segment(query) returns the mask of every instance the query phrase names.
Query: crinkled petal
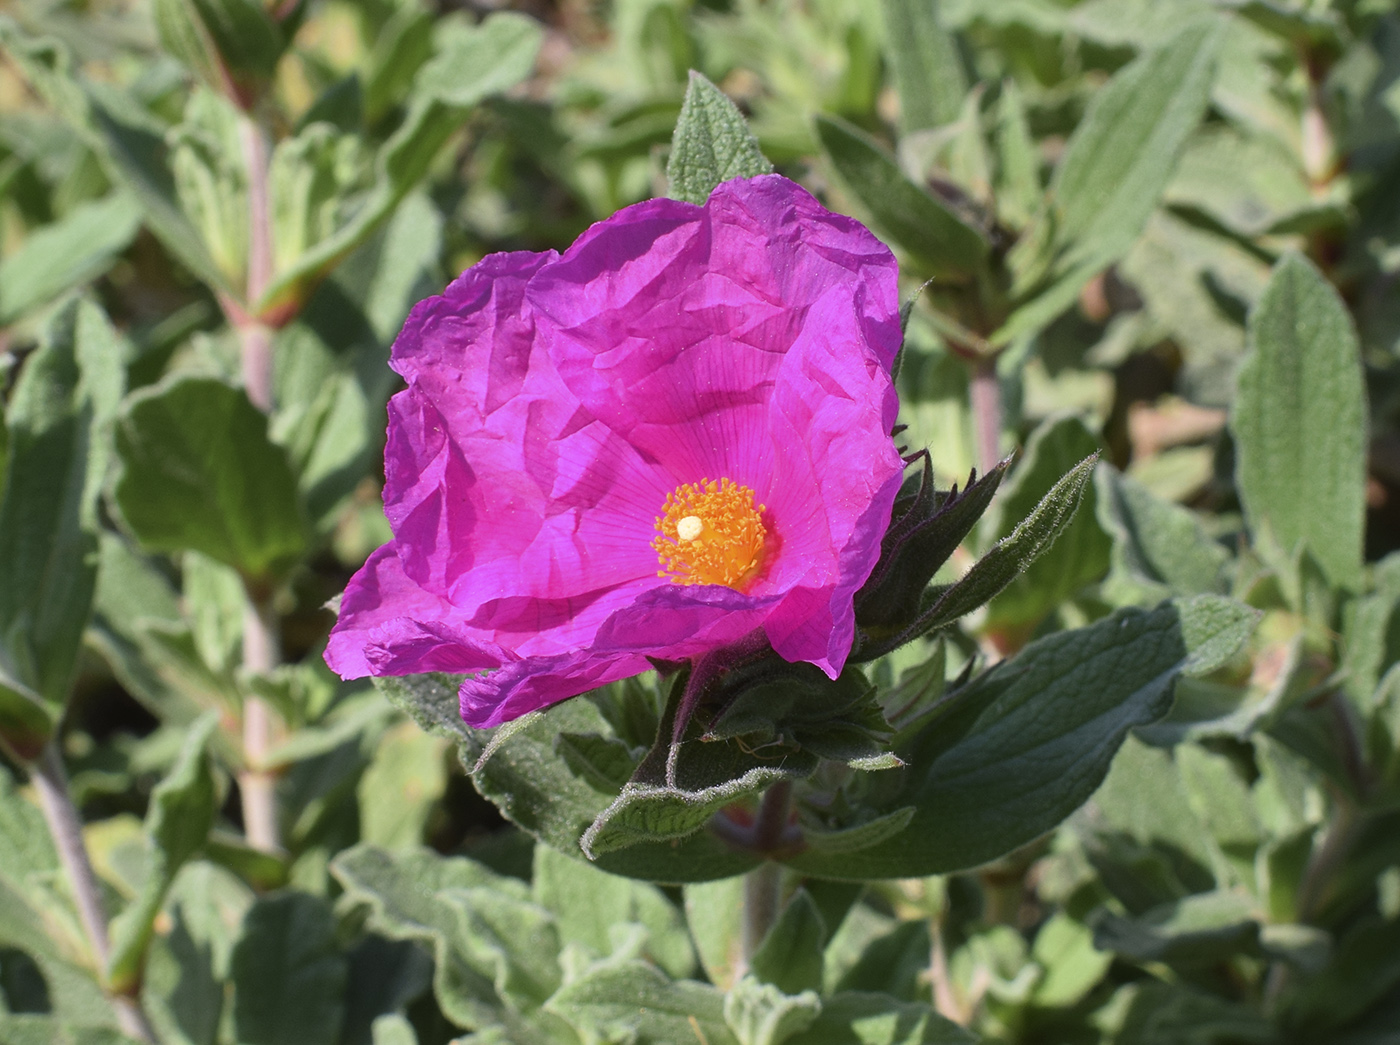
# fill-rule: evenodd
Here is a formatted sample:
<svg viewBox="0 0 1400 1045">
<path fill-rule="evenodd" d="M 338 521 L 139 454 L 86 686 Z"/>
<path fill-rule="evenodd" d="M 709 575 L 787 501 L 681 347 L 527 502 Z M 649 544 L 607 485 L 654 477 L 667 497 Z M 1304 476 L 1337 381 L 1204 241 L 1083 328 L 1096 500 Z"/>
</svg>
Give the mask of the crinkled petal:
<svg viewBox="0 0 1400 1045">
<path fill-rule="evenodd" d="M 332 630 L 325 654 L 328 665 L 344 679 L 377 675 L 399 675 L 435 671 L 464 672 L 498 667 L 514 656 L 462 628 L 453 606 L 414 583 L 404 572 L 393 541 L 376 550 L 352 578 L 342 598 L 338 621 Z"/>
<path fill-rule="evenodd" d="M 888 434 L 898 409 L 888 371 L 900 343 L 895 259 L 857 221 L 827 212 L 803 189 L 776 175 L 720 185 L 704 207 L 662 199 L 628 208 L 587 230 L 565 254 L 507 254 L 490 256 L 412 313 L 394 349 L 393 364 L 409 384 L 391 403 L 384 504 L 396 537 L 353 580 L 326 657 L 341 674 L 494 668 L 462 685 L 462 714 L 472 725 L 489 726 L 647 668 L 647 657 L 682 661 L 735 642 L 761 626 L 779 655 L 812 662 L 834 677 L 847 657 L 854 634 L 853 595 L 872 570 L 904 468 Z M 773 541 L 763 571 L 744 593 L 710 585 L 680 586 L 658 577 L 652 538 L 667 495 L 680 483 L 723 477 L 753 487 Z"/>
<path fill-rule="evenodd" d="M 464 680 L 459 691 L 460 710 L 464 721 L 474 728 L 490 728 L 606 684 L 644 672 L 652 666 L 645 658 L 637 656 L 599 656 L 587 650 L 547 657 L 530 658 L 513 663 L 498 671 Z"/>
</svg>

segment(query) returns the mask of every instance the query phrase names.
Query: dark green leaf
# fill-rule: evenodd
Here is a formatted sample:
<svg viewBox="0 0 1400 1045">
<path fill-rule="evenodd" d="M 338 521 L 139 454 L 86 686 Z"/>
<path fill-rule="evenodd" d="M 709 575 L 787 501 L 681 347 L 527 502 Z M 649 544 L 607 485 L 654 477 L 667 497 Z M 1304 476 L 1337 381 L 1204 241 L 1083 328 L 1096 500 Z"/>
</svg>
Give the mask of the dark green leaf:
<svg viewBox="0 0 1400 1045">
<path fill-rule="evenodd" d="M 108 459 L 108 430 L 123 384 L 117 335 L 96 305 L 72 302 L 46 328 L 43 345 L 26 362 L 7 409 L 8 457 L 0 499 L 0 668 L 0 740 L 21 758 L 36 756 L 67 697 L 77 668 L 77 655 L 95 587 L 97 547 L 97 498 Z"/>
<path fill-rule="evenodd" d="M 510 819 L 545 842 L 566 853 L 579 852 L 580 839 L 606 811 L 611 836 L 629 848 L 597 853 L 596 865 L 612 873 L 658 881 L 701 881 L 740 873 L 758 863 L 757 857 L 735 851 L 699 828 L 720 798 L 720 793 L 748 794 L 762 789 L 773 774 L 787 775 L 737 751 L 733 742 L 700 744 L 698 724 L 686 744 L 680 774 L 689 797 L 699 795 L 700 807 L 656 784 L 630 785 L 621 800 L 615 791 L 598 791 L 591 776 L 577 776 L 555 746 L 555 738 L 563 733 L 614 736 L 613 728 L 590 700 L 575 699 L 557 704 L 514 733 L 473 769 L 474 784 Z M 473 763 L 491 733 L 468 730 L 463 759 Z M 650 833 L 653 820 L 679 841 L 662 841 Z M 456 698 L 445 693 L 440 716 L 455 714 Z M 743 771 L 727 776 L 743 762 Z M 669 724 L 662 729 L 669 739 Z"/>
<path fill-rule="evenodd" d="M 370 926 L 393 939 L 421 941 L 433 948 L 435 959 L 435 994 L 445 1014 L 460 1026 L 486 1027 L 503 1021 L 523 1034 L 512 1012 L 537 1006 L 559 985 L 558 957 L 560 943 L 553 919 L 531 901 L 524 883 L 497 875 L 471 860 L 443 858 L 425 849 L 396 853 L 362 844 L 337 856 L 331 868 L 354 902 L 370 908 Z"/>
<path fill-rule="evenodd" d="M 917 810 L 907 829 L 879 845 L 830 858 L 811 850 L 787 861 L 797 870 L 846 878 L 922 875 L 976 865 L 1022 845 L 1056 825 L 1094 792 L 1129 729 L 1160 718 L 1170 704 L 1173 684 L 1178 674 L 1203 674 L 1221 665 L 1245 641 L 1257 615 L 1240 604 L 1219 597 L 1205 596 L 1166 604 L 1151 612 L 1127 609 L 1093 625 L 1043 638 L 944 698 L 942 713 L 933 715 L 907 749 L 896 752 L 907 761 L 898 790 L 886 798 L 889 808 L 911 805 Z"/>
<path fill-rule="evenodd" d="M 852 194 L 869 210 L 877 227 L 916 259 L 921 267 L 937 277 L 966 278 L 980 267 L 988 252 L 988 243 L 982 233 L 924 188 L 907 179 L 895 160 L 875 140 L 854 126 L 834 118 L 819 115 L 816 122 L 817 133 L 823 147 Z"/>
<path fill-rule="evenodd" d="M 895 635 L 863 637 L 859 652 L 860 659 L 872 659 L 898 648 L 930 631 L 947 625 L 991 599 L 1004 589 L 1053 544 L 1074 517 L 1082 493 L 1088 483 L 1097 460 L 1096 454 L 1082 461 L 1059 480 L 1010 534 L 1000 540 L 958 581 L 942 589 L 931 589 L 925 594 L 923 610 L 914 623 Z"/>
<path fill-rule="evenodd" d="M 239 1045 L 336 1045 L 343 1017 L 347 961 L 336 945 L 334 920 L 328 904 L 316 897 L 296 892 L 263 897 L 246 913 L 242 934 L 232 952 L 230 973 L 234 992 L 233 1025 Z"/>
<path fill-rule="evenodd" d="M 124 405 L 116 428 L 119 469 L 113 485 L 113 502 L 127 529 L 148 549 L 162 551 L 197 550 L 254 578 L 277 577 L 296 564 L 307 548 L 307 528 L 295 481 L 283 451 L 267 438 L 267 421 L 242 391 L 215 379 L 179 376 L 133 395 Z"/>
<path fill-rule="evenodd" d="M 672 140 L 667 172 L 671 193 L 675 198 L 703 205 L 715 187 L 734 178 L 749 178 L 772 172 L 773 166 L 763 155 L 743 116 L 732 102 L 703 75 L 692 70 L 684 101 Z"/>
<path fill-rule="evenodd" d="M 856 620 L 861 627 L 874 628 L 912 617 L 923 592 L 935 574 L 953 554 L 989 506 L 1011 462 L 1005 460 L 979 479 L 974 473 L 963 490 L 954 487 L 941 495 L 935 491 L 931 457 L 926 455 L 917 493 L 896 500 L 889 528 L 883 538 L 880 560 L 856 596 Z"/>
<path fill-rule="evenodd" d="M 900 101 L 900 127 L 906 133 L 951 123 L 958 118 L 967 87 L 955 41 L 941 23 L 938 0 L 881 0 L 885 26 L 885 45 L 893 70 Z"/>
<path fill-rule="evenodd" d="M 1333 583 L 1354 589 L 1360 582 L 1365 507 L 1366 401 L 1357 338 L 1345 303 L 1308 260 L 1291 254 L 1280 261 L 1248 324 L 1249 350 L 1241 366 L 1231 423 L 1237 454 L 1237 484 L 1257 539 L 1289 556 L 1302 544 L 1315 557 Z"/>
<path fill-rule="evenodd" d="M 671 688 L 671 694 L 653 746 L 616 798 L 597 815 L 577 843 L 589 858 L 648 842 L 679 840 L 695 835 L 723 807 L 764 791 L 775 782 L 809 776 L 817 766 L 818 756 L 808 751 L 774 743 L 774 750 L 754 749 L 736 739 L 705 740 L 706 732 L 694 716 L 677 742 L 673 743 L 673 729 L 686 687 L 678 680 Z M 855 685 L 868 695 L 869 689 L 860 673 L 853 670 Z"/>
</svg>

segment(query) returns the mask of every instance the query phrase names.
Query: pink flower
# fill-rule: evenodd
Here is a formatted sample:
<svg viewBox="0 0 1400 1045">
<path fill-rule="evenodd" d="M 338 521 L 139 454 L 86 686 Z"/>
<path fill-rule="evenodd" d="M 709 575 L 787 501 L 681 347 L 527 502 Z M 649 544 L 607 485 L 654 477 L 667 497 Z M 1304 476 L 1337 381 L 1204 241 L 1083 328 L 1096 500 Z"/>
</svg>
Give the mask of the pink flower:
<svg viewBox="0 0 1400 1045">
<path fill-rule="evenodd" d="M 649 658 L 686 661 L 733 643 L 760 628 L 780 657 L 814 663 L 834 679 L 847 660 L 854 637 L 853 597 L 876 563 L 904 466 L 890 436 L 898 407 L 889 371 L 900 342 L 895 260 L 859 222 L 824 210 L 805 190 L 777 175 L 719 185 L 703 207 L 664 198 L 636 204 L 591 227 L 565 252 L 490 255 L 412 311 L 394 347 L 391 364 L 409 383 L 390 403 L 384 506 L 396 539 L 375 552 L 349 584 L 325 655 L 343 678 L 438 671 L 478 673 L 461 686 L 461 714 L 472 727 L 492 726 L 650 667 Z"/>
</svg>

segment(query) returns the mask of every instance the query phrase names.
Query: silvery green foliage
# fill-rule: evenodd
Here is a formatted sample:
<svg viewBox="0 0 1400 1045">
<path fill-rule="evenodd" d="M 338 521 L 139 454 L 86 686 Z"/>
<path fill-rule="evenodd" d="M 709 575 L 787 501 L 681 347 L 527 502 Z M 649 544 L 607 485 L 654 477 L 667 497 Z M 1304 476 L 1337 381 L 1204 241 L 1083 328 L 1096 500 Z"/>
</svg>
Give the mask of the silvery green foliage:
<svg viewBox="0 0 1400 1045">
<path fill-rule="evenodd" d="M 792 1045 L 1061 1041 L 1129 1045 L 1391 1041 L 1400 1022 L 1400 543 L 1396 523 L 1397 184 L 1396 15 L 1384 5 L 1120 0 L 1042 4 L 885 0 L 878 4 L 614 3 L 603 22 L 547 26 L 519 13 L 441 15 L 414 4 L 323 5 L 242 0 L 173 0 L 72 12 L 24 0 L 0 20 L 6 66 L 28 84 L 0 109 L 0 322 L 6 323 L 0 366 L 0 1041 L 125 1044 L 110 997 L 137 996 L 159 1041 L 187 1045 L 689 1042 Z M 487 251 L 558 247 L 626 203 L 664 192 L 699 203 L 718 182 L 778 169 L 885 236 L 907 275 L 899 441 L 917 460 L 858 608 L 859 649 L 838 680 L 759 654 L 729 665 L 685 717 L 686 666 L 670 664 L 483 734 L 462 725 L 451 674 L 344 685 L 320 666 L 321 604 L 388 534 L 377 497 L 390 345 L 410 306 Z M 28 772 L 57 736 L 108 918 L 111 953 L 97 961 Z M 259 766 L 276 776 L 282 848 L 253 849 L 239 815 L 243 711 L 256 696 L 280 722 Z M 252 317 L 272 328 L 274 409 L 263 417 L 241 386 L 234 324 Z M 265 134 L 271 269 L 250 292 L 249 127 Z M 254 600 L 280 614 L 284 658 L 266 671 L 243 666 Z M 979 460 L 972 390 L 999 393 L 996 456 Z M 745 891 L 766 882 L 772 918 L 746 939 Z M 776 785 L 792 802 L 776 832 L 755 825 Z"/>
</svg>

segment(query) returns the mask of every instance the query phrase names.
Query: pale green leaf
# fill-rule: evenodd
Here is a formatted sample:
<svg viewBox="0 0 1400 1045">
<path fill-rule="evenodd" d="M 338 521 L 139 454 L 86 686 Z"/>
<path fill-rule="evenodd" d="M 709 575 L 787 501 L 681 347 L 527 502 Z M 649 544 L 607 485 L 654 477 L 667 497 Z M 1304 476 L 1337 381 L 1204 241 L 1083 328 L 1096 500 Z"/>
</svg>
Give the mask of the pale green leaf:
<svg viewBox="0 0 1400 1045">
<path fill-rule="evenodd" d="M 666 172 L 674 198 L 703 205 L 715 187 L 734 178 L 749 178 L 772 172 L 773 166 L 763 155 L 743 116 L 732 102 L 702 74 L 691 70 L 689 83 L 672 141 Z"/>
<path fill-rule="evenodd" d="M 1360 582 L 1365 509 L 1366 399 L 1357 338 L 1346 304 L 1308 260 L 1291 254 L 1280 261 L 1248 324 L 1249 350 L 1241 367 L 1231 423 L 1237 454 L 1236 477 L 1246 514 L 1257 540 L 1289 557 L 1301 544 L 1312 554 L 1333 583 L 1354 589 Z"/>
</svg>

